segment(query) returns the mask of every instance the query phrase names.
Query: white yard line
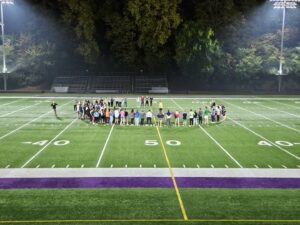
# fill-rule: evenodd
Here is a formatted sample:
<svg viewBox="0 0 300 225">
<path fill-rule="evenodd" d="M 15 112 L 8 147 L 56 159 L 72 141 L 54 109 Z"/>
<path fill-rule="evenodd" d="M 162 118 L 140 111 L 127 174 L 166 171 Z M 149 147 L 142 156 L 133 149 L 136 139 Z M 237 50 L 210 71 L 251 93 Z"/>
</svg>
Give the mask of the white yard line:
<svg viewBox="0 0 300 225">
<path fill-rule="evenodd" d="M 236 124 L 250 132 L 258 137 L 259 137 L 264 140 L 270 143 L 277 148 L 282 151 L 299 160 L 300 160 L 300 157 L 299 157 L 285 149 L 273 142 L 263 136 L 259 134 L 242 124 L 234 120 L 227 116 L 227 118 Z"/>
<path fill-rule="evenodd" d="M 61 135 L 74 123 L 79 120 L 77 118 L 70 122 L 59 134 L 58 134 L 50 141 L 42 148 L 34 155 L 25 163 L 20 167 L 23 168 L 25 167 L 34 159 L 40 154 L 50 145 Z"/>
<path fill-rule="evenodd" d="M 171 101 L 178 107 L 182 110 L 184 110 L 183 107 L 181 107 L 172 97 Z"/>
<path fill-rule="evenodd" d="M 71 178 L 94 177 L 166 177 L 170 177 L 168 168 L 35 168 L 13 169 L 7 168 L 9 169 L 0 169 L 0 178 L 64 178 L 66 177 Z M 173 168 L 175 177 L 216 177 L 220 178 L 224 177 L 245 178 L 296 178 L 300 179 L 300 169 L 286 169 L 282 167 L 280 168 L 275 168 L 271 169 L 267 168 L 200 168 Z"/>
<path fill-rule="evenodd" d="M 99 158 L 96 165 L 96 168 L 98 168 L 100 164 L 102 159 L 108 143 L 110 139 L 113 129 L 115 125 L 114 123 L 111 128 L 108 136 L 102 150 Z"/>
<path fill-rule="evenodd" d="M 20 101 L 24 99 L 20 99 L 6 103 L 0 105 L 0 107 L 10 105 L 12 104 Z"/>
<path fill-rule="evenodd" d="M 296 132 L 300 133 L 300 130 L 294 128 L 287 125 L 274 120 L 261 114 L 256 113 L 250 110 L 246 109 L 242 107 L 231 103 L 227 101 L 223 100 L 225 102 L 235 107 L 248 112 L 264 118 L 267 120 L 271 121 L 283 127 L 287 128 Z"/>
<path fill-rule="evenodd" d="M 36 103 L 36 104 L 25 107 L 11 112 L 10 113 L 6 113 L 6 114 L 0 116 L 0 118 L 10 115 L 23 110 L 33 107 L 42 103 Z"/>
<path fill-rule="evenodd" d="M 263 105 L 264 104 L 256 104 L 256 105 L 264 107 L 268 109 L 269 109 L 280 112 L 284 114 L 287 114 L 295 117 L 300 118 L 300 116 L 298 115 L 297 115 L 284 111 L 278 109 Z"/>
<path fill-rule="evenodd" d="M 199 126 L 202 131 L 213 141 L 216 145 L 230 157 L 240 168 L 244 168 L 243 167 L 229 152 L 215 139 L 201 126 Z"/>
<path fill-rule="evenodd" d="M 15 129 L 0 137 L 0 141 L 1 140 L 14 133 L 28 125 L 36 121 L 50 113 L 54 111 L 52 110 L 50 111 L 49 111 L 32 120 L 26 123 Z M 60 107 L 62 107 L 70 103 L 71 102 L 68 102 L 64 104 Z"/>
<path fill-rule="evenodd" d="M 270 100 L 269 101 L 280 104 L 285 106 L 292 107 L 296 109 L 300 109 L 300 107 L 293 105 L 292 105 L 285 103 L 280 102 L 277 100 L 278 101 Z"/>
<path fill-rule="evenodd" d="M 243 168 L 243 166 L 228 152 L 216 139 L 212 137 L 213 136 L 208 133 L 210 132 L 208 132 L 201 126 L 199 126 L 202 131 L 218 146 L 221 150 L 225 152 L 225 154 L 226 154 L 241 168 Z M 179 104 L 178 105 L 174 99 L 172 99 L 175 104 L 183 110 L 183 109 Z"/>
</svg>

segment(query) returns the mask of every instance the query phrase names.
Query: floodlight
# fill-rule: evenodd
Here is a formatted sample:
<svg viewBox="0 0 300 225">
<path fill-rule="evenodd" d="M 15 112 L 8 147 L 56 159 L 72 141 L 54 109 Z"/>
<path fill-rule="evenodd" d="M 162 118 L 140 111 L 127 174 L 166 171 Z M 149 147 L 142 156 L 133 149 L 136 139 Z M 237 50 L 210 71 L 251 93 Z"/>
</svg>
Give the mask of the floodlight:
<svg viewBox="0 0 300 225">
<path fill-rule="evenodd" d="M 0 0 L 1 4 L 14 4 L 14 0 Z"/>
<path fill-rule="evenodd" d="M 293 9 L 297 8 L 297 4 L 298 2 L 299 4 L 300 0 L 269 0 L 274 3 L 274 5 L 273 3 L 275 9 L 279 9 L 288 8 Z"/>
<path fill-rule="evenodd" d="M 293 9 L 297 8 L 297 5 L 300 1 L 300 0 L 270 0 L 270 2 L 273 2 L 274 9 L 282 9 L 283 11 L 282 27 L 281 38 L 281 47 L 280 56 L 279 69 L 277 74 L 275 75 L 278 75 L 278 92 L 282 92 L 281 91 L 282 75 L 287 75 L 283 73 L 283 64 L 284 58 L 283 54 L 284 48 L 284 37 L 285 25 L 286 9 Z"/>
<path fill-rule="evenodd" d="M 4 25 L 4 9 L 3 5 L 12 5 L 14 4 L 14 0 L 0 0 L 0 4 L 1 18 L 1 24 L 2 42 L 2 47 L 3 57 L 2 62 L 3 60 L 3 66 L 2 71 L 4 79 L 4 91 L 8 90 L 7 89 L 7 73 L 8 71 L 6 65 L 6 60 L 5 43 Z"/>
</svg>

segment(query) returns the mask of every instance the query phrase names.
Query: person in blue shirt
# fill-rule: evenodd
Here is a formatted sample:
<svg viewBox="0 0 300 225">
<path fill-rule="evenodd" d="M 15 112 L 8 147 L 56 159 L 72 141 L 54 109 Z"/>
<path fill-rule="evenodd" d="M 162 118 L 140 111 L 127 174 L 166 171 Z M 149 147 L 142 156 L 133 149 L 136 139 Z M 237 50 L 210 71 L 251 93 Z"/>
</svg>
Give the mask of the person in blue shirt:
<svg viewBox="0 0 300 225">
<path fill-rule="evenodd" d="M 135 113 L 135 125 L 138 126 L 139 126 L 140 120 L 140 112 L 137 110 Z"/>
</svg>

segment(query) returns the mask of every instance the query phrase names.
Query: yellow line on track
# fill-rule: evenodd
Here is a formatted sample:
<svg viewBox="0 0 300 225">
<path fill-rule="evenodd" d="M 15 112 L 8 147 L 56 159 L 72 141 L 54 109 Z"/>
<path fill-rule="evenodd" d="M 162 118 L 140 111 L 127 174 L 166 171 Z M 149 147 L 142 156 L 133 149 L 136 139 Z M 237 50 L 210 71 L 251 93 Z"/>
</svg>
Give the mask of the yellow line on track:
<svg viewBox="0 0 300 225">
<path fill-rule="evenodd" d="M 156 127 L 158 134 L 162 147 L 164 154 L 168 167 L 172 180 L 176 193 L 181 210 L 183 217 L 184 221 L 187 221 L 188 219 L 187 214 L 185 209 L 184 204 L 182 200 L 180 192 L 172 169 L 170 161 L 168 157 L 166 149 L 162 139 L 160 131 L 158 125 Z"/>
<path fill-rule="evenodd" d="M 279 219 L 275 220 L 261 219 L 187 219 L 189 220 L 181 219 L 97 219 L 85 220 L 83 219 L 73 220 L 69 219 L 71 220 L 18 220 L 4 221 L 0 221 L 0 224 L 22 224 L 41 223 L 56 223 L 54 224 L 61 223 L 109 223 L 118 222 L 129 223 L 154 222 L 189 222 L 187 223 L 194 222 L 208 222 L 223 223 L 221 222 L 232 223 L 246 222 L 257 223 L 300 223 L 300 219 L 291 220 Z"/>
</svg>

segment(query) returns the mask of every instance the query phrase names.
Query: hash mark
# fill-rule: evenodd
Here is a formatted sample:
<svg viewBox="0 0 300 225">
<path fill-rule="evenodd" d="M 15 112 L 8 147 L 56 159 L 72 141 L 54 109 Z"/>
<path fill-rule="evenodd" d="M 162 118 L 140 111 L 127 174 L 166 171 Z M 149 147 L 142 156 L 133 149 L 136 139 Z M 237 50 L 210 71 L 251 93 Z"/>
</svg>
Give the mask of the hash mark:
<svg viewBox="0 0 300 225">
<path fill-rule="evenodd" d="M 55 164 L 53 164 L 51 168 L 55 168 Z"/>
<path fill-rule="evenodd" d="M 226 168 L 229 168 L 228 165 L 225 165 Z"/>
<path fill-rule="evenodd" d="M 84 168 L 84 164 L 83 165 L 82 163 L 81 168 Z"/>
<path fill-rule="evenodd" d="M 156 164 L 154 164 L 154 168 L 156 168 Z"/>
<path fill-rule="evenodd" d="M 110 167 L 113 168 L 113 164 L 112 163 Z"/>
<path fill-rule="evenodd" d="M 125 168 L 127 168 L 127 164 L 126 163 Z"/>
<path fill-rule="evenodd" d="M 272 166 L 268 165 L 269 168 L 272 169 Z"/>
<path fill-rule="evenodd" d="M 286 169 L 288 168 L 284 165 L 281 166 Z"/>
<path fill-rule="evenodd" d="M 186 167 L 183 163 L 183 168 L 187 168 Z"/>
<path fill-rule="evenodd" d="M 215 168 L 214 165 L 211 164 L 211 167 L 214 168 Z"/>
<path fill-rule="evenodd" d="M 5 167 L 6 169 L 10 167 L 10 165 L 8 165 Z"/>
<path fill-rule="evenodd" d="M 254 165 L 255 168 L 260 168 L 256 165 Z"/>
<path fill-rule="evenodd" d="M 37 165 L 36 168 L 39 168 L 40 166 L 41 165 Z"/>
<path fill-rule="evenodd" d="M 69 168 L 69 164 L 65 167 L 68 168 Z"/>
<path fill-rule="evenodd" d="M 201 168 L 200 167 L 197 163 L 197 168 Z"/>
<path fill-rule="evenodd" d="M 298 165 L 297 166 L 299 169 L 300 167 L 299 165 Z"/>
<path fill-rule="evenodd" d="M 140 168 L 142 168 L 142 165 L 140 163 Z"/>
</svg>

